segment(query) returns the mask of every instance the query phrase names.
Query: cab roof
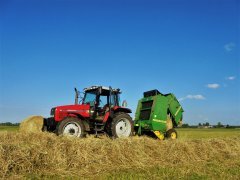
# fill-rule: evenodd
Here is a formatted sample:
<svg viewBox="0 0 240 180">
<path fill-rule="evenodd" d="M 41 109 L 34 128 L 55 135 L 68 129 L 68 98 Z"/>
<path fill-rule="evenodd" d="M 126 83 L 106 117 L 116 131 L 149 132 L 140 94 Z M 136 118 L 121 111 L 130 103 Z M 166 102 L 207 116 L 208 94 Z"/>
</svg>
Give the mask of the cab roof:
<svg viewBox="0 0 240 180">
<path fill-rule="evenodd" d="M 110 89 L 111 87 L 102 86 L 96 85 L 95 86 L 91 86 L 87 88 L 84 88 L 85 93 L 86 91 L 90 91 L 95 90 L 101 87 L 103 89 L 101 90 L 110 91 Z M 119 88 L 117 89 L 112 88 L 112 91 L 115 92 L 121 93 L 121 92 Z"/>
</svg>

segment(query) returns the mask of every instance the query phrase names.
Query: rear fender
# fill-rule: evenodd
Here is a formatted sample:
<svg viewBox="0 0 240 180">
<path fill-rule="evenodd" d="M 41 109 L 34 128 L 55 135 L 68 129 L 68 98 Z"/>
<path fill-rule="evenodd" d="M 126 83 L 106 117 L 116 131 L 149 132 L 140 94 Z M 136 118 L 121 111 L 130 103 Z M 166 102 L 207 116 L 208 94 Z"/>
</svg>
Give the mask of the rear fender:
<svg viewBox="0 0 240 180">
<path fill-rule="evenodd" d="M 115 115 L 115 113 L 120 112 L 128 113 L 132 113 L 131 109 L 126 108 L 122 107 L 119 107 L 117 106 L 113 108 L 113 113 L 111 113 L 111 118 L 114 112 Z M 107 122 L 110 117 L 110 113 L 108 112 L 107 112 L 104 117 L 103 121 L 104 123 Z"/>
<path fill-rule="evenodd" d="M 132 113 L 132 110 L 128 108 L 116 106 L 116 107 L 113 108 L 114 113 L 120 112 L 131 113 Z"/>
</svg>

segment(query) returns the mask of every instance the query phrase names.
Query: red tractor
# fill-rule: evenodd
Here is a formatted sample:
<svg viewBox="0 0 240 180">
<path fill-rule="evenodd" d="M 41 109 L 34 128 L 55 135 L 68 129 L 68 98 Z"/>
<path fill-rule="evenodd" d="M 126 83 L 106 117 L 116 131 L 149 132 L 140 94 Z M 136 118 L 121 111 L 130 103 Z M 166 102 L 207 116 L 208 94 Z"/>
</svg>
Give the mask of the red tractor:
<svg viewBox="0 0 240 180">
<path fill-rule="evenodd" d="M 100 132 L 105 132 L 110 136 L 115 138 L 122 137 L 130 137 L 133 133 L 133 120 L 129 115 L 132 111 L 124 106 L 124 102 L 122 106 L 119 105 L 120 101 L 120 89 L 113 89 L 110 87 L 96 86 L 92 86 L 84 89 L 84 97 L 81 99 L 81 103 L 79 103 L 79 92 L 75 87 L 75 104 L 73 105 L 58 106 L 51 109 L 51 118 L 44 118 L 44 126 L 43 131 L 49 131 L 54 132 L 59 135 L 66 135 L 79 137 L 83 137 L 87 134 L 95 133 L 96 135 Z"/>
</svg>

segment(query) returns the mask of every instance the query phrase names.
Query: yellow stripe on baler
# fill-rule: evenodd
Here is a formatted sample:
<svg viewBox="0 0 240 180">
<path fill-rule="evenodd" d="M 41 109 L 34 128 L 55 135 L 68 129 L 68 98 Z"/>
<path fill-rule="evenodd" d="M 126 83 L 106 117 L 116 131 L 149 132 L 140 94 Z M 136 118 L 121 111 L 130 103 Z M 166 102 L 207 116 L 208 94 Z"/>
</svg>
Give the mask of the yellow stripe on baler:
<svg viewBox="0 0 240 180">
<path fill-rule="evenodd" d="M 175 116 L 178 114 L 182 107 L 180 106 L 175 114 Z"/>
<path fill-rule="evenodd" d="M 153 121 L 157 122 L 164 123 L 166 124 L 166 120 L 153 119 Z"/>
</svg>

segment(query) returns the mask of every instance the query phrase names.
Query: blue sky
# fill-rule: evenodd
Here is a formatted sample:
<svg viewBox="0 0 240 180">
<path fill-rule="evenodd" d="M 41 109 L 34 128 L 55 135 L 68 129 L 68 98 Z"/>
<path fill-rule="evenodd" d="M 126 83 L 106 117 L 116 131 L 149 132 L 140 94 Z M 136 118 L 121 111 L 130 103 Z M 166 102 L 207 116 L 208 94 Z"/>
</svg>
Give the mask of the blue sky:
<svg viewBox="0 0 240 180">
<path fill-rule="evenodd" d="M 48 0 L 44 1 L 36 0 L 1 0 L 0 5 L 0 117 L 0 122 L 19 122 L 27 116 L 38 114 L 47 117 L 51 108 L 55 106 L 74 103 L 74 86 L 81 90 L 85 87 L 97 84 L 121 88 L 123 92 L 122 99 L 127 99 L 129 107 L 133 110 L 132 116 L 134 116 L 137 100 L 141 98 L 144 91 L 152 89 L 158 89 L 163 93 L 173 92 L 181 102 L 185 111 L 184 118 L 185 123 L 194 124 L 205 122 L 215 124 L 220 121 L 225 124 L 240 125 L 240 51 L 239 47 L 240 13 L 240 0 L 164 0 L 104 1 Z"/>
</svg>

